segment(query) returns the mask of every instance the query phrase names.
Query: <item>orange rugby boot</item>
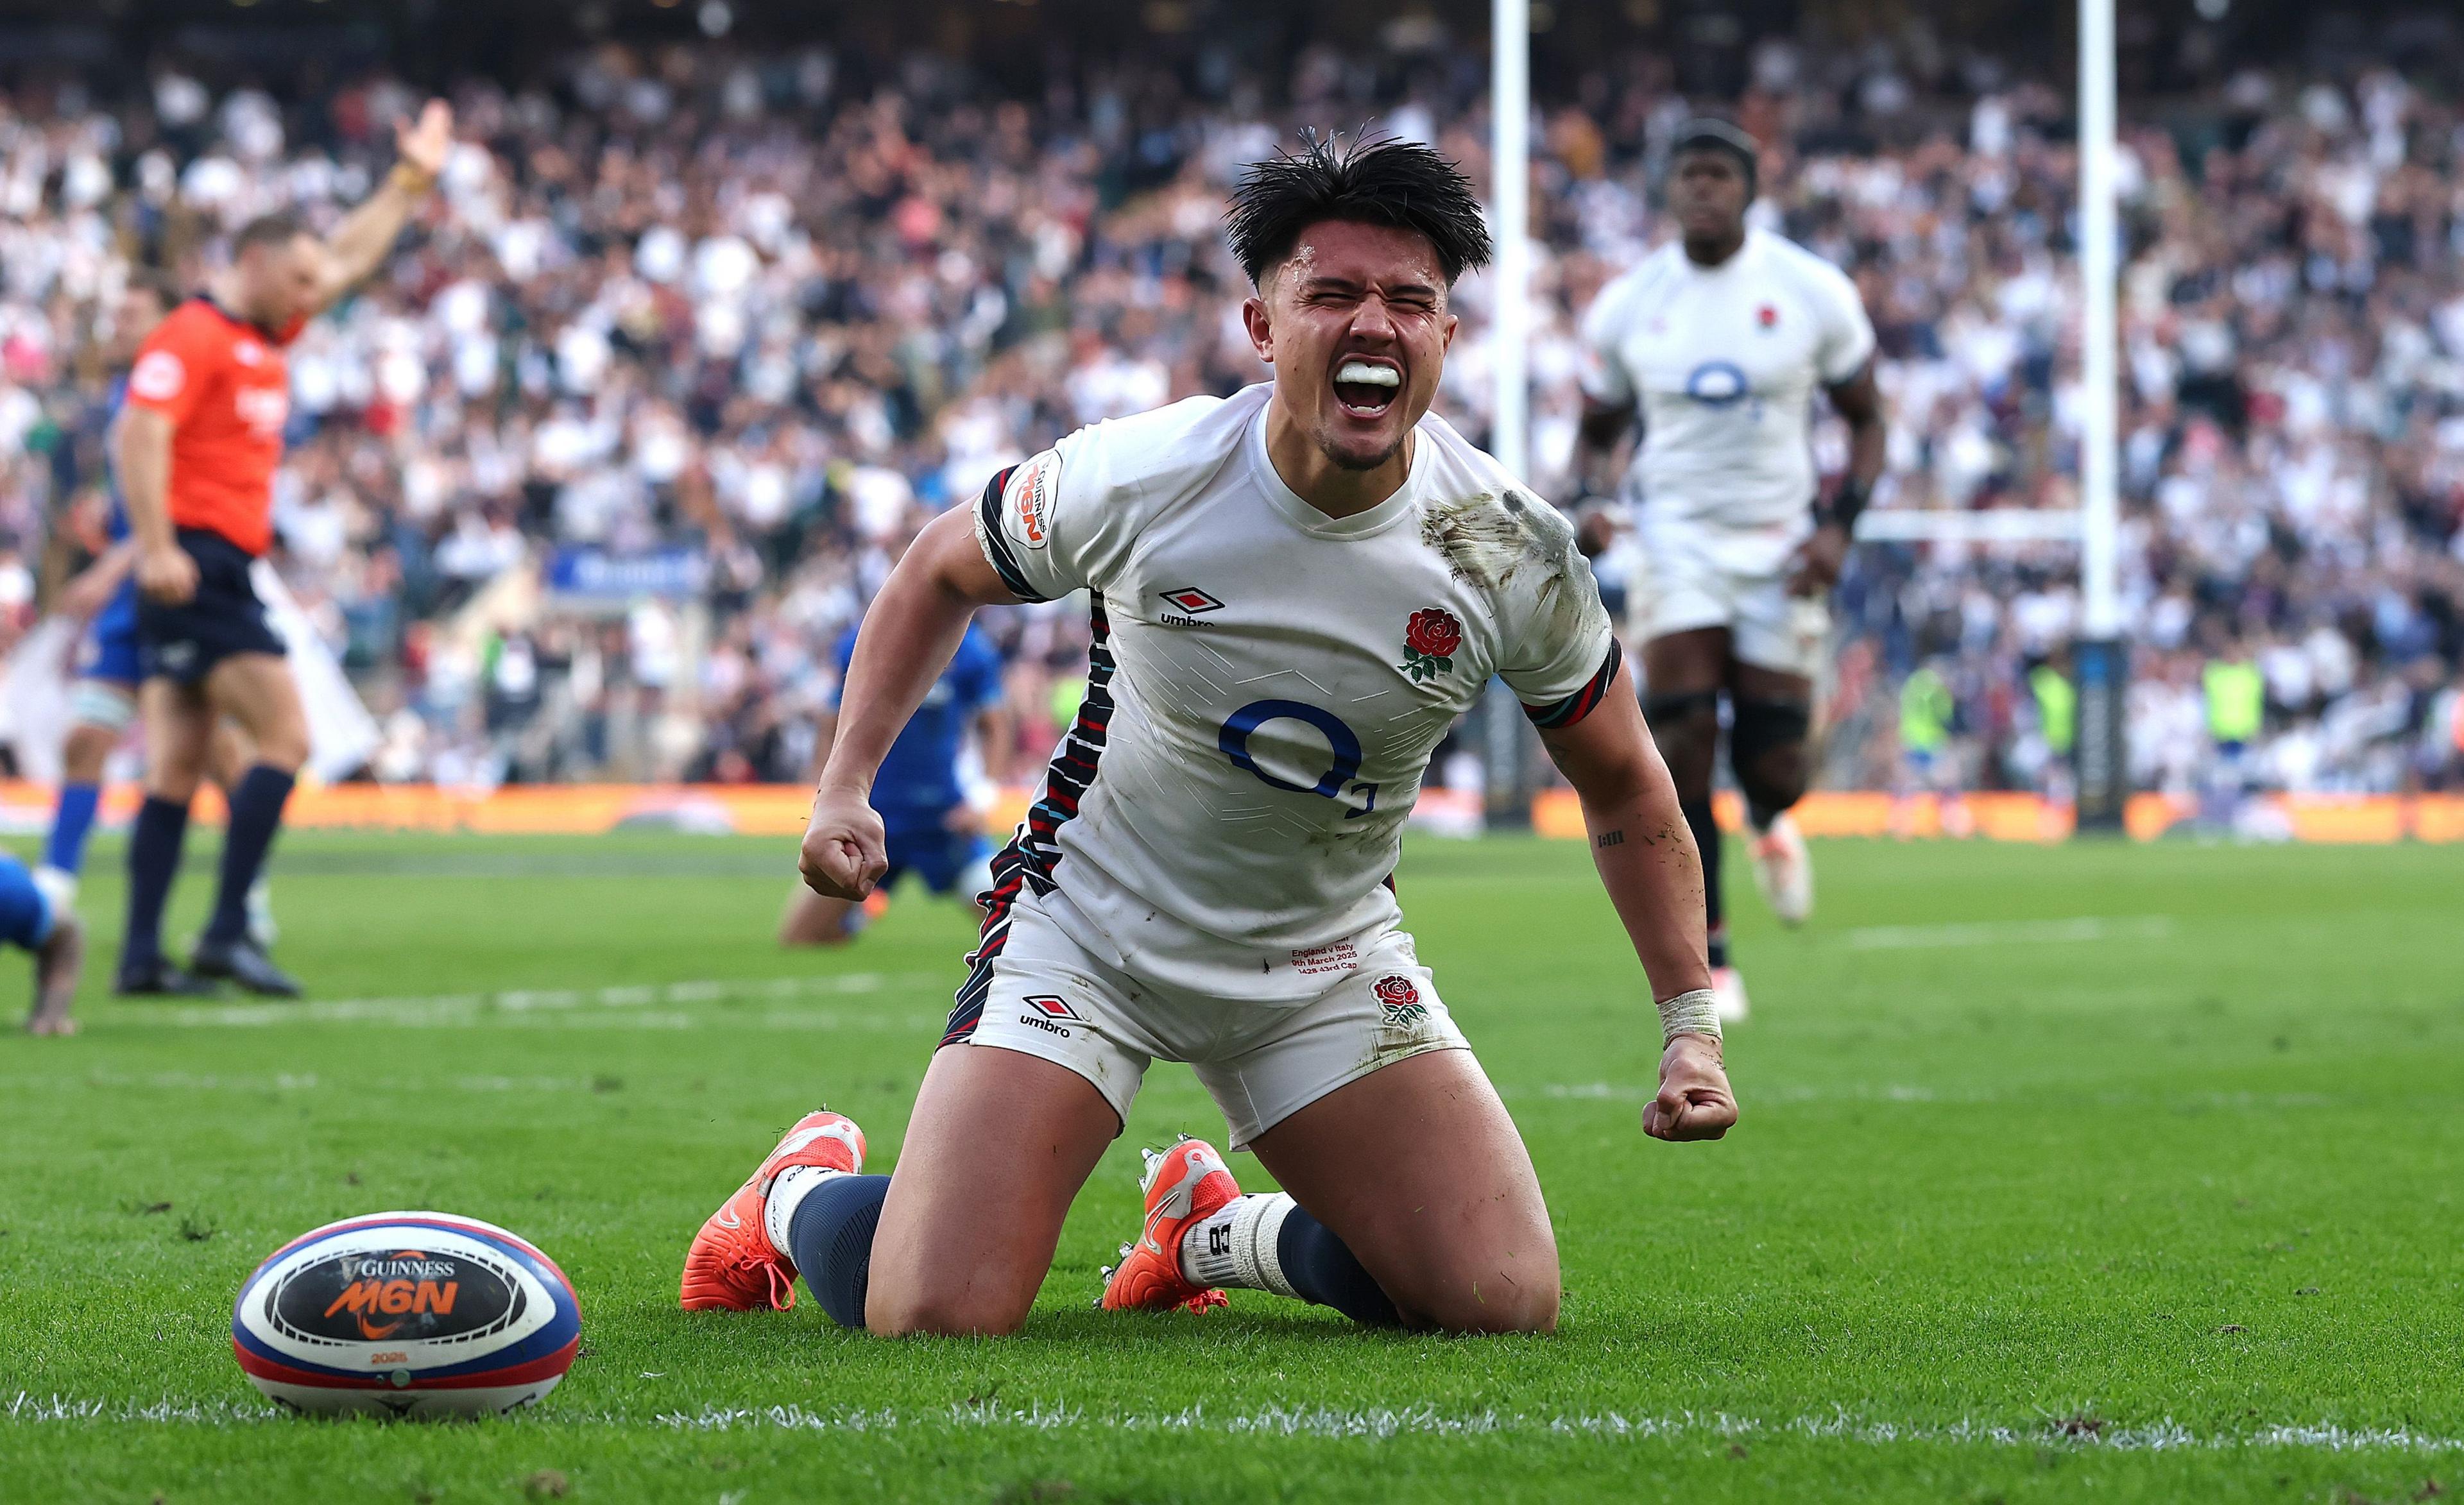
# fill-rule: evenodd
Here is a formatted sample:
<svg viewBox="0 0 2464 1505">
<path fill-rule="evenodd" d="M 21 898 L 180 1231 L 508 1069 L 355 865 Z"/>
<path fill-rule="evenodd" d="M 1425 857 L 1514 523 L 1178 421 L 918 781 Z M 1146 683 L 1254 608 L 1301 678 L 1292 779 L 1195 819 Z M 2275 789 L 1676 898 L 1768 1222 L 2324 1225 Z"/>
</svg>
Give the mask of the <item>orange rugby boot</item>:
<svg viewBox="0 0 2464 1505">
<path fill-rule="evenodd" d="M 797 1122 L 753 1174 L 705 1223 L 694 1237 L 684 1265 L 680 1293 L 683 1309 L 745 1311 L 764 1307 L 782 1311 L 793 1305 L 796 1270 L 787 1254 L 774 1246 L 764 1228 L 766 1202 L 776 1177 L 790 1167 L 808 1166 L 853 1173 L 862 1171 L 866 1142 L 860 1127 L 844 1116 L 827 1110 L 812 1112 Z"/>
<path fill-rule="evenodd" d="M 1219 1211 L 1242 1194 L 1220 1153 L 1208 1144 L 1185 1136 L 1168 1151 L 1142 1150 L 1147 1167 L 1140 1183 L 1145 1195 L 1144 1228 L 1137 1242 L 1121 1247 L 1121 1264 L 1102 1271 L 1107 1284 L 1097 1305 L 1102 1310 L 1204 1310 L 1229 1302 L 1223 1291 L 1197 1286 L 1183 1275 L 1179 1255 L 1183 1234 L 1191 1225 Z"/>
</svg>

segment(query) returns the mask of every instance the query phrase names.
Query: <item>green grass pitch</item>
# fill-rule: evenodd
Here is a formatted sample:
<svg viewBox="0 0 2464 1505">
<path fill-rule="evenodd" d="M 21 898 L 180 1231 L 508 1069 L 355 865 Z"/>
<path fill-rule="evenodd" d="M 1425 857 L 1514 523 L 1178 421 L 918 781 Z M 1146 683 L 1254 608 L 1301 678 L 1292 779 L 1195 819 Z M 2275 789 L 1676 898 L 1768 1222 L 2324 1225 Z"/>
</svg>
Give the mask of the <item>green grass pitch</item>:
<svg viewBox="0 0 2464 1505">
<path fill-rule="evenodd" d="M 783 842 L 651 836 L 567 840 L 294 836 L 276 864 L 284 956 L 313 986 L 317 1004 L 120 1005 L 102 997 L 117 920 L 103 918 L 78 1039 L 0 1039 L 0 1500 L 1099 1500 L 1732 1498 L 2399 1500 L 2464 1482 L 2464 849 L 1831 843 L 1817 849 L 1823 909 L 1807 932 L 1779 933 L 1739 879 L 1739 952 L 1759 1011 L 1729 1046 L 1744 1122 L 1723 1145 L 1665 1146 L 1639 1133 L 1659 1040 L 1641 980 L 1577 843 L 1416 841 L 1399 879 L 1420 949 L 1530 1142 L 1558 1228 L 1569 1288 L 1561 1333 L 1544 1340 L 1397 1339 L 1250 1293 L 1207 1318 L 1118 1319 L 1089 1311 L 1098 1266 L 1136 1223 L 1135 1146 L 1221 1125 L 1185 1068 L 1162 1065 L 1074 1214 L 1025 1337 L 888 1343 L 837 1331 L 808 1299 L 787 1315 L 685 1317 L 673 1302 L 691 1232 L 798 1113 L 823 1101 L 856 1116 L 890 1167 L 969 930 L 957 909 L 913 895 L 849 951 L 788 956 L 768 944 L 791 861 Z M 582 1294 L 586 1348 L 567 1383 L 533 1414 L 460 1427 L 315 1423 L 276 1415 L 242 1380 L 227 1342 L 231 1298 L 249 1269 L 286 1237 L 332 1218 L 386 1208 L 437 1208 L 506 1223 L 557 1256 Z M 117 914 L 119 852 L 97 853 L 85 911 Z M 211 875 L 193 859 L 174 933 L 192 927 Z"/>
</svg>

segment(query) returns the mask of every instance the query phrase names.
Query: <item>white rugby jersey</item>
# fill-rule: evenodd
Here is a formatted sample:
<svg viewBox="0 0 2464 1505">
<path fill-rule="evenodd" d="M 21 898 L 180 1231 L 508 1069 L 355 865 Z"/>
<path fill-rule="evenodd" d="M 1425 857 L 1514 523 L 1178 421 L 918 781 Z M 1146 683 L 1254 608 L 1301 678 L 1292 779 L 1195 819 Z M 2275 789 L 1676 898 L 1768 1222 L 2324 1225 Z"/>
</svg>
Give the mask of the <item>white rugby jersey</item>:
<svg viewBox="0 0 2464 1505">
<path fill-rule="evenodd" d="M 1810 447 L 1814 388 L 1845 382 L 1871 358 L 1876 338 L 1854 284 L 1837 267 L 1783 237 L 1752 229 L 1739 251 L 1716 268 L 1702 268 L 1672 241 L 1605 287 L 1582 320 L 1583 389 L 1596 404 L 1638 410 L 1644 429 L 1633 474 L 1643 506 L 1659 513 L 1748 528 L 1804 527 L 1817 484 Z"/>
<path fill-rule="evenodd" d="M 1281 481 L 1265 447 L 1266 384 L 1222 399 L 1199 398 L 1082 429 L 993 480 L 979 502 L 975 529 L 985 555 L 1013 593 L 1035 600 L 1091 591 L 1095 635 L 1088 694 L 1011 845 L 996 860 L 994 899 L 960 1014 L 979 1002 L 1022 887 L 1091 952 L 1153 981 L 1230 999 L 1298 1002 L 1329 988 L 1399 914 L 1389 880 L 1432 751 L 1496 672 L 1543 726 L 1572 725 L 1599 703 L 1618 665 L 1615 642 L 1590 571 L 1562 517 L 1435 415 L 1419 424 L 1407 482 L 1376 509 L 1338 520 L 1312 508 Z"/>
</svg>

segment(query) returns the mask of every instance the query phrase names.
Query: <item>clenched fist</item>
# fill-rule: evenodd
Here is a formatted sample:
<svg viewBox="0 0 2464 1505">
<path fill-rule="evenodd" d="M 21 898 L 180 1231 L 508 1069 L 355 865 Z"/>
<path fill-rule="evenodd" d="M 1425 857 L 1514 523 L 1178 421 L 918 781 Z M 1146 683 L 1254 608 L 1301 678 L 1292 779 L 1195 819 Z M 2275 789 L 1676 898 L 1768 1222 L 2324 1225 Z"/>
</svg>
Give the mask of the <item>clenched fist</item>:
<svg viewBox="0 0 2464 1505">
<path fill-rule="evenodd" d="M 1737 1122 L 1738 1110 L 1725 1073 L 1719 1042 L 1706 1035 L 1683 1034 L 1668 1042 L 1661 1061 L 1661 1093 L 1643 1109 L 1643 1128 L 1649 1136 L 1670 1141 L 1716 1140 Z"/>
<path fill-rule="evenodd" d="M 825 787 L 817 790 L 800 855 L 800 871 L 806 885 L 825 897 L 858 902 L 868 898 L 888 867 L 883 821 L 860 793 Z"/>
</svg>

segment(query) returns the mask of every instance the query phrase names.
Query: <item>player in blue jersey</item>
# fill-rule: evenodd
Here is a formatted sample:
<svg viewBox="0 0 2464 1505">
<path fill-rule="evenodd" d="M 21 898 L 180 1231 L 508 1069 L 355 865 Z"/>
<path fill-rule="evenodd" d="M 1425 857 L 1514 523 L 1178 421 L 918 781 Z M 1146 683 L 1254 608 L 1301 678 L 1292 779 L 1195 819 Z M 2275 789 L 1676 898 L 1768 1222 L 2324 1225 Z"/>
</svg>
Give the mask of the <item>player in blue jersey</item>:
<svg viewBox="0 0 2464 1505">
<path fill-rule="evenodd" d="M 135 549 L 115 476 L 111 484 L 106 550 L 62 590 L 57 605 L 62 614 L 89 622 L 78 654 L 72 708 L 74 722 L 63 745 L 61 781 L 41 863 L 30 877 L 53 913 L 68 916 L 74 906 L 87 841 L 98 815 L 104 764 L 135 720 L 140 671 L 137 642 L 137 591 L 132 576 Z M 142 270 L 130 275 L 114 309 L 108 354 L 116 371 L 108 401 L 109 421 L 116 426 L 124 398 L 125 371 L 140 345 L 179 300 L 173 286 L 159 274 Z M 234 773 L 249 766 L 246 750 L 234 728 L 218 729 L 210 768 L 227 791 Z M 177 969 L 166 968 L 151 992 L 185 995 L 216 991 Z M 261 884 L 251 896 L 252 926 L 270 945 L 271 921 Z"/>
<path fill-rule="evenodd" d="M 938 895 L 961 894 L 972 902 L 991 887 L 989 842 L 960 783 L 959 761 L 967 731 L 974 730 L 988 777 L 999 778 L 1009 745 L 1010 722 L 1003 705 L 1001 654 L 979 627 L 970 624 L 950 665 L 894 742 L 872 785 L 869 800 L 885 824 L 889 868 L 874 892 L 885 895 L 902 873 L 914 872 Z M 866 924 L 867 910 L 853 902 L 825 896 L 800 885 L 781 922 L 780 942 L 788 946 L 839 945 L 853 937 Z M 840 640 L 835 654 L 842 680 L 852 659 L 857 636 L 852 627 Z M 835 727 L 835 713 L 822 729 L 815 767 L 827 756 Z"/>
<path fill-rule="evenodd" d="M 37 886 L 25 864 L 13 856 L 0 852 L 0 942 L 23 948 L 34 957 L 35 1000 L 24 1026 L 29 1033 L 39 1036 L 66 1036 L 77 1032 L 71 1011 L 81 970 L 84 948 L 82 927 L 72 910 L 55 905 Z"/>
</svg>

